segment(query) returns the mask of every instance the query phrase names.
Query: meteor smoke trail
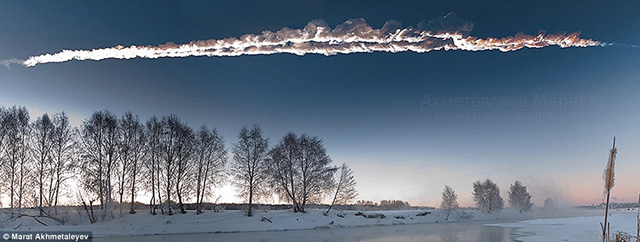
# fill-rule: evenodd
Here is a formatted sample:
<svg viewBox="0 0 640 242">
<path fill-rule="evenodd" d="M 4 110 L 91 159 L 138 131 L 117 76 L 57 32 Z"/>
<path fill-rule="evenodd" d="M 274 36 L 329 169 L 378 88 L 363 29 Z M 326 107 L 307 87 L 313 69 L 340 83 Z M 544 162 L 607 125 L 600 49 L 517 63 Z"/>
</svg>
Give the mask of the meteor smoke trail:
<svg viewBox="0 0 640 242">
<path fill-rule="evenodd" d="M 389 52 L 393 53 L 410 51 L 421 53 L 437 50 L 454 50 L 473 51 L 496 50 L 504 52 L 513 51 L 525 48 L 539 48 L 556 45 L 562 48 L 575 47 L 604 46 L 600 41 L 579 38 L 579 33 L 564 33 L 548 34 L 541 32 L 535 36 L 519 33 L 514 36 L 499 38 L 489 37 L 485 39 L 469 36 L 474 24 L 464 20 L 451 12 L 443 17 L 428 21 L 422 21 L 415 27 L 402 28 L 400 23 L 394 20 L 388 21 L 379 29 L 371 28 L 363 18 L 349 20 L 332 29 L 322 20 L 311 21 L 302 29 L 283 28 L 276 32 L 264 31 L 260 34 L 247 34 L 237 38 L 229 38 L 195 41 L 185 44 L 169 43 L 157 46 L 133 46 L 126 47 L 119 45 L 114 47 L 88 50 L 64 50 L 58 53 L 33 56 L 19 63 L 29 67 L 45 63 L 64 62 L 72 60 L 92 60 L 115 59 L 150 58 L 205 56 L 217 56 L 266 55 L 284 53 L 299 55 L 314 54 L 329 55 L 376 52 Z"/>
</svg>

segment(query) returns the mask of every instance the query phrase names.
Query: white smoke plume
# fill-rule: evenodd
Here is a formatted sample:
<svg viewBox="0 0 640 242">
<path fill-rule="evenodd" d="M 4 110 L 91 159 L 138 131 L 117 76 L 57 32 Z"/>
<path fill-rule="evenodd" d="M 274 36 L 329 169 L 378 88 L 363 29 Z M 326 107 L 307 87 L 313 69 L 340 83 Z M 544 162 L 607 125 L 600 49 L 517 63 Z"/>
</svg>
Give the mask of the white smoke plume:
<svg viewBox="0 0 640 242">
<path fill-rule="evenodd" d="M 169 43 L 157 46 L 120 46 L 88 50 L 64 50 L 58 53 L 33 56 L 19 63 L 31 67 L 39 64 L 80 60 L 151 58 L 203 56 L 219 56 L 264 55 L 286 53 L 298 55 L 313 54 L 329 55 L 376 52 L 389 52 L 393 53 L 410 51 L 420 53 L 438 50 L 454 50 L 473 51 L 496 50 L 504 52 L 513 51 L 525 48 L 539 48 L 556 45 L 562 48 L 573 47 L 606 46 L 597 40 L 579 38 L 579 33 L 564 33 L 548 34 L 541 32 L 535 36 L 519 33 L 513 36 L 498 38 L 489 37 L 485 39 L 469 36 L 474 24 L 464 20 L 451 12 L 443 17 L 428 21 L 422 21 L 415 27 L 402 27 L 400 23 L 394 20 L 388 21 L 379 29 L 375 29 L 367 24 L 363 18 L 349 20 L 331 29 L 323 20 L 313 20 L 302 29 L 283 28 L 276 32 L 264 31 L 260 34 L 247 34 L 237 38 L 229 38 L 194 41 L 184 44 Z"/>
</svg>

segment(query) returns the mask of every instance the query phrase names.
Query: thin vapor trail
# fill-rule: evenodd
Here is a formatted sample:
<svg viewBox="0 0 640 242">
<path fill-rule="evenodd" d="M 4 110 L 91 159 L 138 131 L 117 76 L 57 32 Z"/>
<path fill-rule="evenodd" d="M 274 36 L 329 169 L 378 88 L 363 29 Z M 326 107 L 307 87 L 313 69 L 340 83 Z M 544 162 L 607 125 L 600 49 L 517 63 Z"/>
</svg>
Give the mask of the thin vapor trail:
<svg viewBox="0 0 640 242">
<path fill-rule="evenodd" d="M 327 56 L 341 54 L 380 52 L 404 52 L 408 51 L 423 53 L 438 50 L 452 50 L 473 51 L 496 50 L 504 52 L 513 51 L 525 48 L 539 48 L 556 45 L 562 48 L 575 47 L 604 46 L 609 44 L 594 40 L 580 38 L 578 33 L 562 33 L 548 34 L 541 32 L 535 36 L 521 33 L 511 36 L 500 38 L 489 37 L 484 39 L 468 35 L 473 28 L 473 23 L 462 19 L 452 12 L 443 17 L 428 21 L 422 21 L 415 27 L 404 27 L 396 20 L 387 21 L 381 29 L 375 29 L 367 24 L 363 18 L 348 20 L 332 29 L 323 20 L 313 20 L 301 29 L 283 28 L 276 32 L 264 31 L 260 34 L 247 34 L 237 38 L 232 37 L 228 38 L 194 41 L 184 44 L 169 43 L 157 46 L 126 46 L 119 45 L 114 47 L 85 50 L 63 50 L 57 53 L 32 56 L 23 61 L 2 62 L 6 65 L 17 62 L 25 66 L 31 67 L 40 64 L 71 61 L 72 60 L 90 60 L 117 59 L 183 57 L 200 56 L 219 57 L 249 55 L 266 55 L 284 53 L 299 55 L 318 54 Z"/>
</svg>

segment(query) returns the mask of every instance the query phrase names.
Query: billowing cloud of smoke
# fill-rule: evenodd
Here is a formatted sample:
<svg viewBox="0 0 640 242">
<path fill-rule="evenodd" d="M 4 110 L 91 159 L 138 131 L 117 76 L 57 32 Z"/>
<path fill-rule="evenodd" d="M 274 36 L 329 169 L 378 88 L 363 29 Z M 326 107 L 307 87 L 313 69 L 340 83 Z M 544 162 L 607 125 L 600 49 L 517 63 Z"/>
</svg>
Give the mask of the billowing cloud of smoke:
<svg viewBox="0 0 640 242">
<path fill-rule="evenodd" d="M 0 64 L 4 65 L 6 68 L 10 68 L 10 65 L 13 64 L 24 64 L 25 61 L 13 58 L 11 59 L 0 61 Z"/>
<path fill-rule="evenodd" d="M 363 18 L 348 20 L 332 29 L 322 20 L 311 21 L 302 29 L 284 28 L 276 32 L 265 31 L 260 34 L 248 34 L 241 37 L 195 41 L 185 44 L 169 43 L 157 46 L 133 46 L 126 47 L 119 45 L 114 47 L 88 50 L 64 50 L 57 53 L 32 56 L 20 64 L 31 67 L 39 64 L 77 60 L 91 60 L 178 57 L 203 56 L 219 56 L 264 55 L 286 53 L 298 55 L 313 54 L 329 55 L 376 52 L 403 52 L 410 51 L 420 53 L 438 50 L 455 50 L 472 51 L 497 50 L 505 52 L 518 50 L 524 48 L 540 48 L 548 46 L 573 47 L 606 46 L 599 41 L 579 38 L 579 33 L 564 33 L 548 34 L 541 32 L 535 36 L 519 33 L 514 36 L 499 38 L 489 37 L 485 39 L 469 36 L 474 24 L 464 20 L 452 12 L 443 17 L 428 21 L 422 21 L 415 27 L 404 27 L 396 20 L 387 21 L 380 29 L 371 28 Z"/>
</svg>

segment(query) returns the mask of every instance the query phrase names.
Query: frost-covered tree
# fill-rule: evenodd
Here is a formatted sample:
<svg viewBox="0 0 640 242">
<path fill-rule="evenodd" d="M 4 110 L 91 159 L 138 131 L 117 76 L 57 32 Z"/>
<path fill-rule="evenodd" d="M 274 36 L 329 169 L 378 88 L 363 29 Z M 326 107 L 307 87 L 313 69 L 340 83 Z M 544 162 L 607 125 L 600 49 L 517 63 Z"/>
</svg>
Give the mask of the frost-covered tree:
<svg viewBox="0 0 640 242">
<path fill-rule="evenodd" d="M 546 200 L 545 198 L 543 209 L 546 211 L 552 211 L 556 209 L 556 205 L 553 199 L 549 197 Z"/>
<path fill-rule="evenodd" d="M 239 141 L 233 145 L 233 158 L 232 173 L 235 177 L 234 184 L 238 190 L 239 196 L 248 202 L 248 216 L 252 217 L 252 208 L 254 200 L 259 199 L 266 194 L 266 161 L 269 151 L 268 146 L 268 138 L 263 137 L 261 129 L 258 125 L 254 125 L 251 129 L 244 127 L 240 130 L 238 137 Z"/>
<path fill-rule="evenodd" d="M 515 181 L 515 183 L 511 185 L 509 193 L 509 205 L 513 208 L 517 209 L 521 213 L 530 211 L 533 205 L 531 201 L 531 196 L 528 192 L 525 185 L 524 187 L 519 181 Z"/>
<path fill-rule="evenodd" d="M 500 195 L 500 190 L 496 183 L 492 182 L 489 178 L 483 182 L 478 181 L 474 182 L 473 187 L 473 192 L 474 200 L 479 208 L 485 212 L 489 213 L 503 209 L 504 203 L 503 199 Z"/>
<path fill-rule="evenodd" d="M 459 205 L 457 201 L 457 196 L 452 188 L 447 185 L 446 184 L 443 192 L 442 195 L 442 201 L 440 207 L 445 213 L 445 220 L 448 220 L 449 217 L 452 212 L 453 211 L 459 208 Z"/>
<path fill-rule="evenodd" d="M 410 203 L 402 200 L 381 200 L 379 206 L 380 209 L 387 210 L 397 210 L 410 209 L 411 207 Z"/>
<path fill-rule="evenodd" d="M 211 186 L 220 186 L 225 177 L 225 168 L 227 160 L 227 151 L 224 144 L 224 138 L 214 129 L 209 129 L 204 125 L 202 125 L 196 136 L 196 145 L 195 143 L 196 153 L 194 158 L 196 165 L 195 171 L 196 187 L 196 214 L 201 214 L 204 200 L 204 198 L 211 195 Z"/>
<path fill-rule="evenodd" d="M 334 204 L 338 204 L 345 205 L 347 204 L 356 198 L 358 194 L 355 188 L 356 182 L 354 178 L 352 170 L 345 164 L 343 163 L 338 172 L 337 175 L 335 187 L 335 192 L 331 203 L 324 215 L 327 215 L 334 205 Z"/>
</svg>

